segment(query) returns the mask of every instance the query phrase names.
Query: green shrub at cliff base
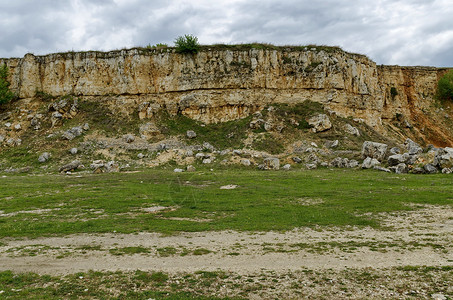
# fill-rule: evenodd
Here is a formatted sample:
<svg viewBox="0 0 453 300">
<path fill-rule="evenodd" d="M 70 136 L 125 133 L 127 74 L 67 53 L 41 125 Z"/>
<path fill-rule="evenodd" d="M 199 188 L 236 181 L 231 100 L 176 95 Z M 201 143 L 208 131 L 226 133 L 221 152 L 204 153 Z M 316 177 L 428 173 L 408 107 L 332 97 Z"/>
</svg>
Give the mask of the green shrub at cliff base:
<svg viewBox="0 0 453 300">
<path fill-rule="evenodd" d="M 9 90 L 10 83 L 7 79 L 8 75 L 8 69 L 7 67 L 4 63 L 0 68 L 0 105 L 4 104 L 10 101 L 14 98 L 14 94 Z"/>
<path fill-rule="evenodd" d="M 437 98 L 443 101 L 447 100 L 449 101 L 453 101 L 453 70 L 451 70 L 448 72 L 439 80 L 437 88 Z"/>
<path fill-rule="evenodd" d="M 180 36 L 175 40 L 175 44 L 176 50 L 179 53 L 189 53 L 193 54 L 197 53 L 200 49 L 200 46 L 198 42 L 198 38 L 192 35 L 183 35 L 185 36 Z"/>
</svg>

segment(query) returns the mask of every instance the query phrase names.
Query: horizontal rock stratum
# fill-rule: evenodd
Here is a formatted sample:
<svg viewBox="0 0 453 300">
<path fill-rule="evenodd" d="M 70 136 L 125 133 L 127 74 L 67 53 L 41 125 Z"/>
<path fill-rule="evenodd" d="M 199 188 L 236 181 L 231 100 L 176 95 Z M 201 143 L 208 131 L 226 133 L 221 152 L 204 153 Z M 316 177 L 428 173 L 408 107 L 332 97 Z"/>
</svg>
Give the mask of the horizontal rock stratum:
<svg viewBox="0 0 453 300">
<path fill-rule="evenodd" d="M 384 134 L 391 130 L 393 120 L 403 120 L 428 142 L 441 146 L 453 145 L 452 131 L 441 124 L 434 115 L 435 93 L 438 79 L 446 72 L 448 68 L 386 66 L 379 65 L 363 55 L 349 53 L 334 47 L 273 47 L 265 49 L 204 46 L 198 54 L 179 54 L 173 48 L 151 49 L 138 48 L 107 52 L 72 52 L 35 56 L 29 53 L 23 58 L 0 59 L 0 63 L 6 63 L 10 70 L 11 88 L 22 98 L 32 98 L 38 90 L 55 96 L 71 94 L 83 97 L 99 97 L 99 102 L 110 96 L 118 97 L 119 106 L 132 108 L 143 118 L 152 116 L 154 110 L 164 108 L 173 114 L 178 113 L 208 123 L 226 121 L 244 117 L 272 103 L 296 103 L 309 100 L 323 103 L 325 108 L 343 117 L 361 118 L 369 125 Z"/>
</svg>

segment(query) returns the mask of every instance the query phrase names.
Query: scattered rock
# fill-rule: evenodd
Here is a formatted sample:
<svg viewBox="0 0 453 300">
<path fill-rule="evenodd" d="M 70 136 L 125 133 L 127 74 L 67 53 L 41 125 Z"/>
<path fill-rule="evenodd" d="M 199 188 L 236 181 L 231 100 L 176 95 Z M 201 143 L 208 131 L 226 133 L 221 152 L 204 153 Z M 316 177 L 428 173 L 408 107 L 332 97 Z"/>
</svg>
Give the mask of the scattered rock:
<svg viewBox="0 0 453 300">
<path fill-rule="evenodd" d="M 142 159 L 146 156 L 142 153 L 138 153 L 137 156 L 138 159 Z"/>
<path fill-rule="evenodd" d="M 374 166 L 373 168 L 374 170 L 383 171 L 389 173 L 391 173 L 391 170 L 390 169 L 379 166 Z"/>
<path fill-rule="evenodd" d="M 242 154 L 242 151 L 240 150 L 233 150 L 233 154 L 239 156 L 243 155 Z"/>
<path fill-rule="evenodd" d="M 278 158 L 268 157 L 270 158 L 265 158 L 263 162 L 264 166 L 264 169 L 268 170 L 272 169 L 273 170 L 279 170 L 280 166 L 280 161 Z"/>
<path fill-rule="evenodd" d="M 208 142 L 204 142 L 203 144 L 203 148 L 206 150 L 211 151 L 211 152 L 215 150 L 214 146 L 213 146 Z"/>
<path fill-rule="evenodd" d="M 82 165 L 80 161 L 76 160 L 75 160 L 70 163 L 65 165 L 64 165 L 61 167 L 59 169 L 60 172 L 68 172 L 73 171 L 81 167 Z"/>
<path fill-rule="evenodd" d="M 198 135 L 194 132 L 196 131 L 190 130 L 189 129 L 186 133 L 186 136 L 191 139 L 196 137 Z"/>
<path fill-rule="evenodd" d="M 398 174 L 404 174 L 408 172 L 408 169 L 406 164 L 405 163 L 402 163 L 398 164 L 395 168 L 395 173 Z"/>
<path fill-rule="evenodd" d="M 444 174 L 451 174 L 453 171 L 452 169 L 448 168 L 443 168 L 441 172 Z"/>
<path fill-rule="evenodd" d="M 13 128 L 17 131 L 20 131 L 22 129 L 21 124 L 17 124 L 13 126 L 15 127 Z"/>
<path fill-rule="evenodd" d="M 74 139 L 74 138 L 82 135 L 83 134 L 83 130 L 81 126 L 76 126 L 78 127 L 74 127 L 64 132 L 63 131 L 62 137 L 65 139 L 70 140 Z"/>
<path fill-rule="evenodd" d="M 190 149 L 186 151 L 185 154 L 186 157 L 193 157 L 194 154 L 192 150 L 191 151 Z"/>
<path fill-rule="evenodd" d="M 258 120 L 254 120 L 250 122 L 249 127 L 252 129 L 260 129 L 265 123 L 266 122 L 262 119 L 256 119 Z"/>
<path fill-rule="evenodd" d="M 119 164 L 114 161 L 110 161 L 106 163 L 103 162 L 105 161 L 99 160 L 95 160 L 97 161 L 93 161 L 93 162 L 90 166 L 94 173 L 113 172 L 119 172 Z"/>
<path fill-rule="evenodd" d="M 42 153 L 38 158 L 38 161 L 41 163 L 43 163 L 50 159 L 51 155 L 50 153 L 46 152 Z"/>
<path fill-rule="evenodd" d="M 439 172 L 438 171 L 436 167 L 432 164 L 427 164 L 423 167 L 426 172 L 426 173 L 430 174 L 434 174 Z"/>
<path fill-rule="evenodd" d="M 404 143 L 407 149 L 409 154 L 412 155 L 417 155 L 422 153 L 423 151 L 419 144 L 415 143 L 415 142 L 408 138 L 409 139 L 406 139 L 405 143 Z"/>
<path fill-rule="evenodd" d="M 360 136 L 360 134 L 359 130 L 355 127 L 349 124 L 346 124 L 345 127 L 345 131 L 349 134 L 357 136 Z"/>
<path fill-rule="evenodd" d="M 85 123 L 82 127 L 83 130 L 87 131 L 91 128 L 90 127 L 88 123 Z"/>
<path fill-rule="evenodd" d="M 377 159 L 369 157 L 367 157 L 363 162 L 361 168 L 364 169 L 370 169 L 380 165 L 380 163 Z"/>
<path fill-rule="evenodd" d="M 240 163 L 245 166 L 250 166 L 251 164 L 250 160 L 248 159 L 242 159 L 241 158 Z"/>
<path fill-rule="evenodd" d="M 9 138 L 9 140 L 8 138 L 6 142 L 7 144 L 8 145 L 13 147 L 16 146 L 20 146 L 22 142 L 23 141 L 19 138 Z"/>
<path fill-rule="evenodd" d="M 388 165 L 391 166 L 395 166 L 401 163 L 404 163 L 409 160 L 410 157 L 408 153 L 404 153 L 406 154 L 395 154 L 388 157 Z"/>
<path fill-rule="evenodd" d="M 302 161 L 302 159 L 298 157 L 293 157 L 292 160 L 296 163 L 301 163 Z"/>
<path fill-rule="evenodd" d="M 440 293 L 435 293 L 437 294 L 432 294 L 431 296 L 433 300 L 447 300 L 447 297 L 444 295 Z"/>
<path fill-rule="evenodd" d="M 453 166 L 453 148 L 447 147 L 445 148 L 440 148 L 437 152 L 434 158 L 433 163 L 434 165 L 439 167 L 440 169 L 447 168 L 452 168 Z"/>
<path fill-rule="evenodd" d="M 213 161 L 209 158 L 205 158 L 207 159 L 203 159 L 202 162 L 204 164 L 209 164 Z"/>
<path fill-rule="evenodd" d="M 349 161 L 346 165 L 347 168 L 357 168 L 359 166 L 359 162 L 356 160 L 349 160 Z"/>
<path fill-rule="evenodd" d="M 68 151 L 73 155 L 74 155 L 78 153 L 78 149 L 76 148 L 72 148 Z"/>
<path fill-rule="evenodd" d="M 314 133 L 319 132 L 320 132 L 328 130 L 332 127 L 332 125 L 329 118 L 326 114 L 319 114 L 319 115 L 311 117 L 308 121 L 308 124 L 314 127 L 312 129 Z"/>
<path fill-rule="evenodd" d="M 424 168 L 418 167 L 416 167 L 412 169 L 411 172 L 413 174 L 425 174 L 426 172 Z"/>
<path fill-rule="evenodd" d="M 5 140 L 4 136 L 0 135 L 0 144 L 3 143 L 4 139 Z"/>
<path fill-rule="evenodd" d="M 290 170 L 291 169 L 291 165 L 290 164 L 286 164 L 281 168 L 284 170 Z"/>
<path fill-rule="evenodd" d="M 267 131 L 271 131 L 273 128 L 274 127 L 272 123 L 268 121 L 269 122 L 265 122 L 264 125 L 264 129 Z"/>
<path fill-rule="evenodd" d="M 131 143 L 135 141 L 135 139 L 134 135 L 130 134 L 125 134 L 127 135 L 123 135 L 123 141 L 127 143 Z"/>
<path fill-rule="evenodd" d="M 184 172 L 184 170 L 179 168 L 175 168 L 174 171 L 175 173 L 179 173 Z"/>
<path fill-rule="evenodd" d="M 196 159 L 201 159 L 208 158 L 205 154 L 200 152 L 201 153 L 196 153 L 195 156 Z"/>
<path fill-rule="evenodd" d="M 393 155 L 400 154 L 400 149 L 397 147 L 392 147 L 389 151 L 390 154 Z"/>
<path fill-rule="evenodd" d="M 339 141 L 337 140 L 333 140 L 335 141 L 326 141 L 324 145 L 325 145 L 326 148 L 334 148 L 338 147 L 339 143 Z"/>
<path fill-rule="evenodd" d="M 365 141 L 362 146 L 362 158 L 366 158 L 368 157 L 376 159 L 379 161 L 383 161 L 385 157 L 387 151 L 388 145 L 381 143 L 373 142 L 369 141 Z"/>
<path fill-rule="evenodd" d="M 317 164 L 315 163 L 307 163 L 309 164 L 305 164 L 305 166 L 308 170 L 312 170 L 317 168 Z"/>
<path fill-rule="evenodd" d="M 186 171 L 189 172 L 195 172 L 196 170 L 196 168 L 194 166 L 190 165 L 188 167 L 187 165 Z"/>
</svg>

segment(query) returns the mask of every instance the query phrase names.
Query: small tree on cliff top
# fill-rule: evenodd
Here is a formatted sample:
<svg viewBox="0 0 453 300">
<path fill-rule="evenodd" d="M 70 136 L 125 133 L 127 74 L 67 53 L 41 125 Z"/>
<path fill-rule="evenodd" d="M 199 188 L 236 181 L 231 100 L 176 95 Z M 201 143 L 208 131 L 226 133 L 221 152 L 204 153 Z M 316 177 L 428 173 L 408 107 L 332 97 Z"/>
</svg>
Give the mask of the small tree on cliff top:
<svg viewBox="0 0 453 300">
<path fill-rule="evenodd" d="M 0 105 L 4 104 L 10 101 L 14 98 L 14 94 L 9 90 L 10 83 L 7 79 L 8 75 L 8 69 L 5 63 L 0 68 Z"/>
<path fill-rule="evenodd" d="M 451 70 L 445 74 L 438 82 L 437 91 L 437 98 L 443 101 L 447 100 L 452 101 L 453 101 L 453 70 Z"/>
<path fill-rule="evenodd" d="M 198 38 L 194 36 L 189 34 L 190 35 L 179 36 L 175 41 L 175 43 L 176 51 L 180 53 L 190 53 L 194 54 L 198 52 L 200 48 L 200 46 L 198 42 Z"/>
</svg>

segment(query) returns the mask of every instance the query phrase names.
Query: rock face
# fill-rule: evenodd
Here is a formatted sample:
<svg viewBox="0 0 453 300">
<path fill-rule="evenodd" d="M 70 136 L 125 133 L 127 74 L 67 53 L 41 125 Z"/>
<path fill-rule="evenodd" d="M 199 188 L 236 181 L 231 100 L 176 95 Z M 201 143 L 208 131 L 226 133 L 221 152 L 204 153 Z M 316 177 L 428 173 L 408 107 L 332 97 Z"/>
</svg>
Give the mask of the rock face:
<svg viewBox="0 0 453 300">
<path fill-rule="evenodd" d="M 405 123 L 430 128 L 430 137 L 436 146 L 445 146 L 453 144 L 451 133 L 423 114 L 423 110 L 433 104 L 437 80 L 448 69 L 421 67 L 377 66 L 375 62 L 362 55 L 353 54 L 334 48 L 327 50 L 319 47 L 267 49 L 217 50 L 207 47 L 195 55 L 186 55 L 175 53 L 174 49 L 149 50 L 140 48 L 107 52 L 62 53 L 39 56 L 28 54 L 23 58 L 0 59 L 0 64 L 6 63 L 10 71 L 11 89 L 22 98 L 31 98 L 38 90 L 55 96 L 72 95 L 95 98 L 102 102 L 108 95 L 117 95 L 118 103 L 135 108 L 141 119 L 151 117 L 163 106 L 171 114 L 180 113 L 193 119 L 205 122 L 221 122 L 245 117 L 272 103 L 298 103 L 308 99 L 320 103 L 340 116 L 359 118 L 380 132 L 385 133 L 386 128 L 383 123 L 393 119 L 397 115 L 404 116 Z M 55 121 L 65 116 L 57 107 L 55 111 Z M 397 91 L 397 95 L 390 93 L 392 87 Z"/>
</svg>

